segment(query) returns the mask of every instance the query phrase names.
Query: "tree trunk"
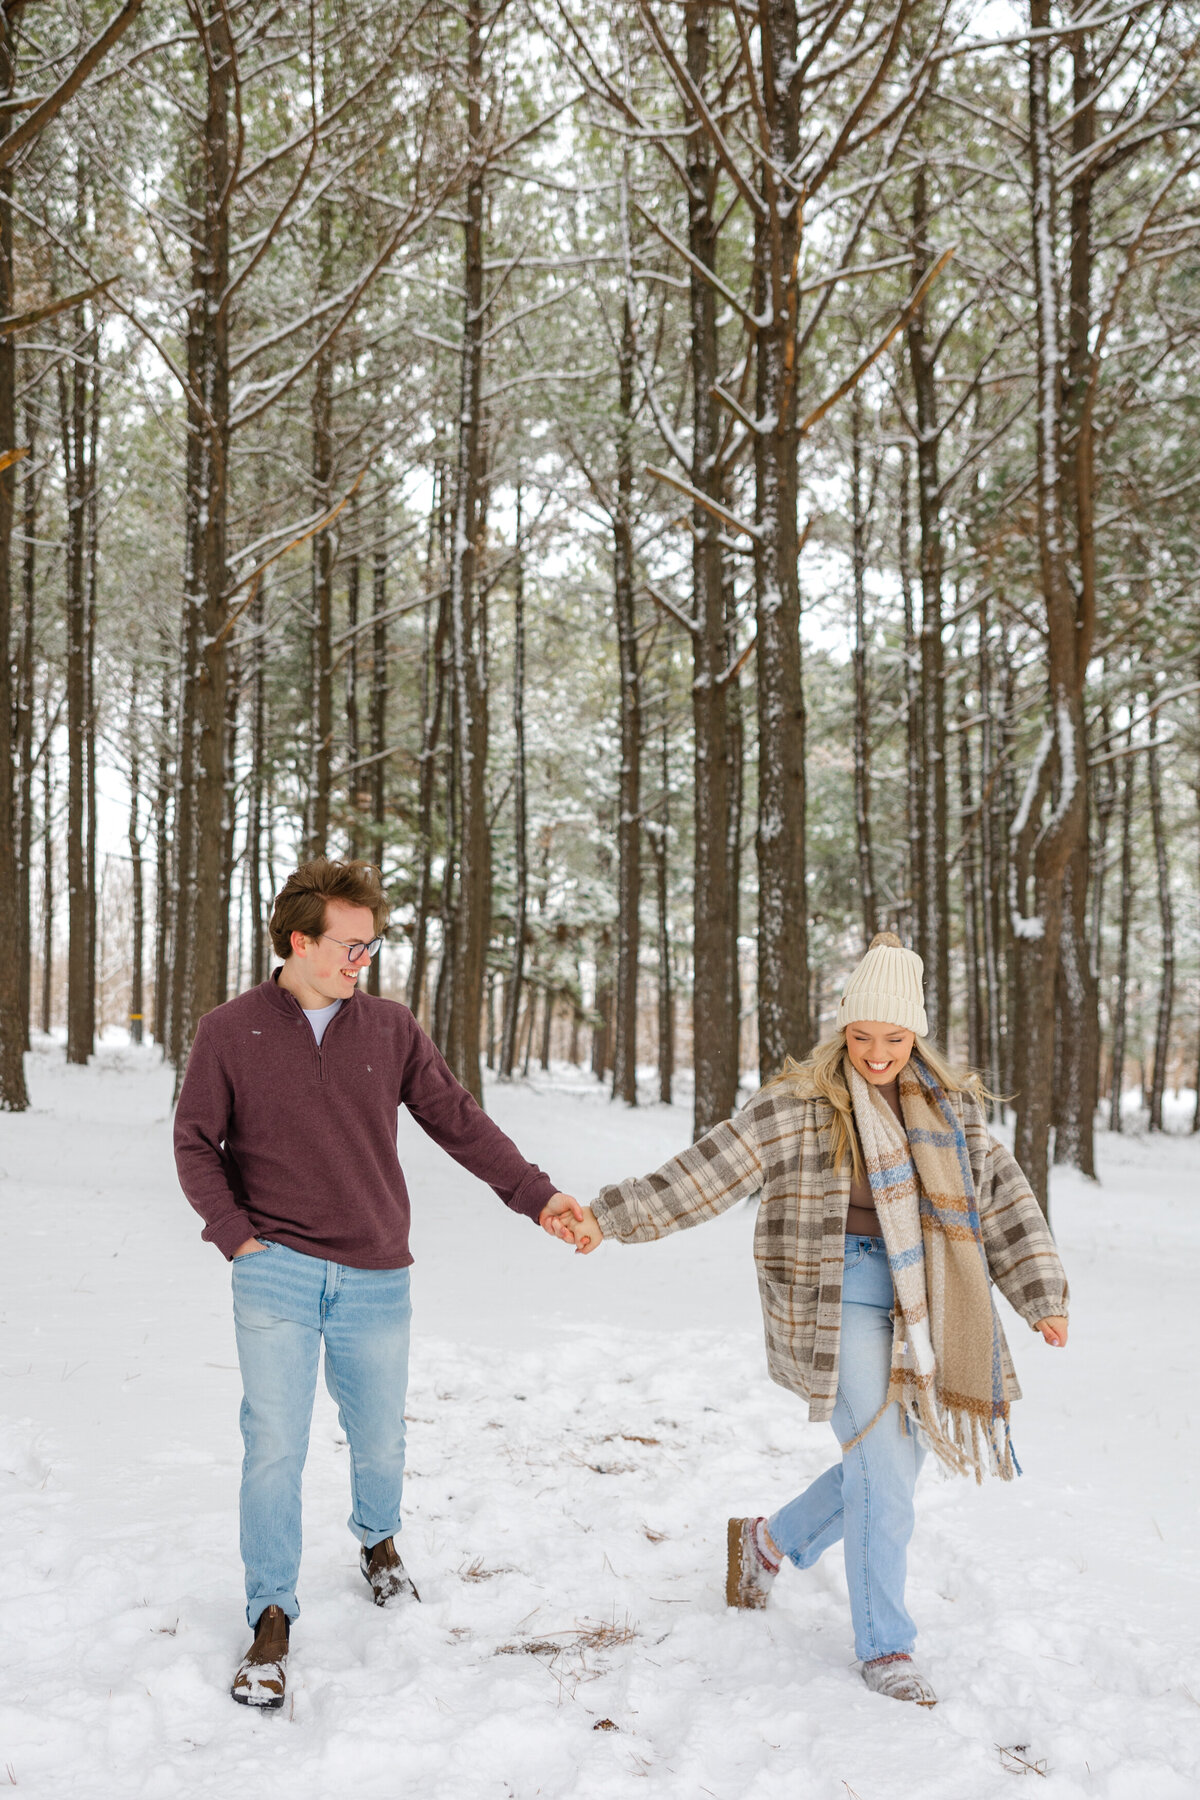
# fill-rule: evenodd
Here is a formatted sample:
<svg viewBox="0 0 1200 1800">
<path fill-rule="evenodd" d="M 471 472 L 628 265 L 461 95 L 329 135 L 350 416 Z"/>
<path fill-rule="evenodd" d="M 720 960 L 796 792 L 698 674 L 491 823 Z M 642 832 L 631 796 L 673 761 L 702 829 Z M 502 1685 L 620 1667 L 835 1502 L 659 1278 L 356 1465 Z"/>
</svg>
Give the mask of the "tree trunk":
<svg viewBox="0 0 1200 1800">
<path fill-rule="evenodd" d="M 592 1073 L 603 1082 L 611 1066 L 612 1002 L 611 953 L 612 947 L 611 927 L 604 926 L 600 932 L 596 950 L 595 1012 L 598 1021 L 593 1030 L 592 1057 Z"/>
<path fill-rule="evenodd" d="M 1086 836 L 1075 849 L 1065 871 L 1062 926 L 1056 1000 L 1057 1078 L 1055 1092 L 1054 1163 L 1077 1168 L 1087 1177 L 1096 1178 L 1093 1124 L 1099 1093 L 1099 1054 L 1098 987 L 1088 939 L 1088 892 L 1089 848 Z"/>
<path fill-rule="evenodd" d="M 439 912 L 440 955 L 432 1012 L 434 1038 L 443 1051 L 448 1040 L 450 1010 L 455 954 L 454 913 L 461 819 L 459 796 L 456 713 L 457 701 L 452 672 L 452 655 L 447 627 L 446 678 L 448 716 L 447 744 L 443 759 L 444 818 L 444 850 Z"/>
<path fill-rule="evenodd" d="M 728 874 L 728 953 L 726 974 L 729 988 L 727 1005 L 731 1031 L 730 1060 L 734 1084 L 730 1107 L 736 1107 L 741 1068 L 741 970 L 739 948 L 741 913 L 742 838 L 745 791 L 745 706 L 740 672 L 727 674 L 724 680 L 727 718 L 726 739 L 727 781 L 726 867 Z M 725 559 L 726 671 L 734 671 L 738 662 L 736 596 L 729 558 Z"/>
<path fill-rule="evenodd" d="M 1193 1134 L 1200 1133 L 1200 1039 L 1198 1039 L 1197 1054 L 1197 1061 L 1195 1075 L 1195 1096 L 1191 1130 Z M 1200 815 L 1200 779 L 1197 780 L 1197 787 L 1198 815 Z M 1197 675 L 1200 676 L 1200 657 L 1197 659 Z"/>
<path fill-rule="evenodd" d="M 659 1099 L 662 1104 L 671 1104 L 674 1067 L 674 1003 L 672 977 L 669 911 L 669 762 L 667 725 L 664 718 L 662 730 L 662 793 L 660 817 L 651 834 L 655 872 L 656 905 L 658 928 L 658 1045 Z"/>
<path fill-rule="evenodd" d="M 524 1047 L 521 1071 L 523 1079 L 527 1079 L 530 1072 L 533 1036 L 535 1027 L 537 1008 L 538 988 L 536 984 L 536 963 L 532 973 L 535 979 L 531 980 L 527 992 L 527 1001 L 525 1015 Z"/>
<path fill-rule="evenodd" d="M 556 997 L 556 991 L 551 985 L 547 984 L 544 991 L 544 1001 L 542 1033 L 539 1061 L 543 1071 L 548 1071 L 550 1067 L 551 1043 L 553 1020 Z"/>
<path fill-rule="evenodd" d="M 92 373 L 87 433 L 86 520 L 85 560 L 86 576 L 85 645 L 84 669 L 85 691 L 85 888 L 87 897 L 86 1000 L 86 1033 L 89 1044 L 94 1044 L 96 1032 L 97 939 L 97 798 L 96 745 L 99 705 L 95 672 L 97 625 L 98 545 L 98 453 L 101 385 L 99 333 L 94 323 L 87 344 Z"/>
<path fill-rule="evenodd" d="M 188 994 L 192 948 L 193 893 L 195 884 L 196 710 L 197 689 L 196 668 L 200 639 L 200 611 L 185 588 L 183 619 L 181 623 L 173 809 L 171 906 L 167 940 L 171 948 L 166 1050 L 178 1073 L 191 1042 L 187 1034 Z M 188 494 L 191 490 L 194 462 L 198 470 L 199 448 L 193 433 L 188 436 Z"/>
<path fill-rule="evenodd" d="M 619 408 L 617 461 L 617 502 L 612 522 L 614 545 L 614 608 L 617 629 L 620 683 L 619 704 L 620 757 L 617 840 L 618 848 L 617 973 L 613 1029 L 613 1096 L 632 1106 L 637 1102 L 636 1071 L 641 875 L 641 700 L 636 617 L 633 530 L 631 512 L 633 481 L 632 422 L 634 374 L 633 318 L 627 289 L 623 309 L 623 327 L 619 355 Z"/>
<path fill-rule="evenodd" d="M 72 357 L 59 366 L 58 381 L 67 522 L 64 570 L 68 760 L 66 845 L 68 905 L 67 1062 L 85 1065 L 93 1051 L 90 984 L 90 908 L 87 878 L 88 713 L 89 709 L 86 556 L 87 471 L 87 427 L 86 360 Z M 82 351 L 88 340 L 82 307 L 75 314 L 75 338 Z"/>
<path fill-rule="evenodd" d="M 728 849 L 729 785 L 728 707 L 723 677 L 727 664 L 727 638 L 719 526 L 715 517 L 698 502 L 692 508 L 692 612 L 694 618 L 692 704 L 694 748 L 693 987 L 694 1137 L 698 1137 L 731 1114 L 736 1104 L 738 1020 L 732 998 L 736 984 L 729 966 L 731 919 L 735 906 Z M 716 290 L 702 271 L 715 269 L 719 228 L 715 213 L 717 178 L 710 138 L 694 113 L 688 120 L 687 160 L 689 247 L 694 260 L 689 277 L 692 438 L 690 480 L 697 490 L 721 504 L 722 476 L 718 461 L 720 419 L 714 389 L 719 376 Z M 685 13 L 687 69 L 698 91 L 705 91 L 710 58 L 711 0 L 690 0 Z"/>
<path fill-rule="evenodd" d="M 428 957 L 428 924 L 432 908 L 432 868 L 434 852 L 434 809 L 439 747 L 448 686 L 447 649 L 449 622 L 448 596 L 444 591 L 438 599 L 436 627 L 431 635 L 427 630 L 423 677 L 423 733 L 420 763 L 418 807 L 418 834 L 420 857 L 408 1002 L 414 1013 L 419 1011 L 426 984 Z"/>
<path fill-rule="evenodd" d="M 1161 787 L 1158 747 L 1158 714 L 1153 709 L 1150 714 L 1147 768 L 1161 935 L 1161 974 L 1157 1012 L 1153 1069 L 1149 1099 L 1149 1130 L 1163 1130 L 1163 1103 L 1169 1057 L 1174 997 L 1175 958 L 1175 939 L 1169 863 Z"/>
<path fill-rule="evenodd" d="M 1092 856 L 1092 876 L 1088 932 L 1092 975 L 1099 985 L 1102 978 L 1102 947 L 1111 824 L 1117 801 L 1118 786 L 1115 762 L 1108 760 L 1101 766 L 1092 784 L 1095 829 Z M 1104 702 L 1100 715 L 1101 737 L 1106 746 L 1112 741 L 1110 709 Z"/>
<path fill-rule="evenodd" d="M 173 729 L 172 690 L 169 672 L 164 654 L 159 701 L 160 710 L 155 798 L 155 936 L 154 959 L 154 1037 L 161 1050 L 166 1049 L 169 1013 L 169 984 L 167 972 L 171 913 L 170 853 L 171 846 L 168 816 L 171 794 L 171 766 L 170 747 Z"/>
<path fill-rule="evenodd" d="M 488 735 L 486 654 L 482 609 L 477 591 L 477 561 L 481 532 L 483 459 L 481 383 L 484 349 L 483 260 L 484 177 L 481 96 L 483 77 L 482 14 L 473 3 L 467 13 L 468 49 L 467 86 L 468 138 L 474 160 L 465 195 L 463 279 L 464 300 L 454 521 L 450 557 L 450 615 L 455 693 L 454 716 L 460 804 L 458 895 L 454 915 L 453 973 L 445 1054 L 452 1071 L 478 1102 L 482 1102 L 480 1038 L 487 949 L 490 936 L 490 839 L 486 790 Z"/>
<path fill-rule="evenodd" d="M 777 1073 L 789 1053 L 804 1054 L 811 1045 L 805 833 L 805 712 L 802 683 L 798 570 L 797 495 L 798 434 L 794 358 L 799 301 L 800 206 L 790 189 L 782 189 L 775 172 L 793 168 L 799 155 L 800 86 L 797 74 L 798 27 L 795 0 L 766 0 L 760 12 L 762 92 L 770 154 L 760 178 L 765 210 L 755 226 L 756 312 L 763 322 L 756 334 L 756 418 L 761 422 L 755 436 L 756 537 L 754 544 L 757 626 L 759 813 L 757 841 L 759 881 L 758 1008 L 760 1072 L 764 1080 Z"/>
<path fill-rule="evenodd" d="M 52 1022 L 53 932 L 54 902 L 53 807 L 54 791 L 50 737 L 49 702 L 47 697 L 46 709 L 45 747 L 43 754 L 43 857 L 41 911 L 42 941 L 42 968 L 40 1022 L 43 1034 L 49 1034 Z"/>
<path fill-rule="evenodd" d="M 514 841 L 515 881 L 512 956 L 506 985 L 499 1068 L 501 1078 L 512 1079 L 517 1045 L 517 1030 L 523 981 L 528 892 L 528 865 L 525 718 L 525 648 L 524 555 L 522 540 L 522 494 L 518 485 L 516 499 L 516 557 L 514 575 L 513 700 L 514 746 Z"/>
<path fill-rule="evenodd" d="M 864 951 L 878 931 L 870 821 L 870 781 L 869 704 L 865 610 L 866 522 L 862 492 L 862 405 L 860 391 L 856 386 L 852 402 L 852 462 L 851 475 L 853 580 L 855 612 L 855 634 L 853 658 L 855 704 L 854 727 L 854 793 L 857 855 L 863 923 Z"/>
<path fill-rule="evenodd" d="M 220 938 L 218 956 L 217 1005 L 228 999 L 230 948 L 230 905 L 233 888 L 237 790 L 236 777 L 236 752 L 241 683 L 239 659 L 236 655 L 232 660 L 227 679 L 224 750 L 223 760 L 226 773 L 221 839 L 221 890 L 224 902 L 220 916 Z M 241 984 L 240 958 L 235 973 L 235 983 Z"/>
<path fill-rule="evenodd" d="M 1048 1210 L 1049 1139 L 1053 1109 L 1055 1003 L 1067 869 L 1086 837 L 1087 811 L 1083 681 L 1091 642 L 1070 581 L 1062 505 L 1061 362 L 1053 236 L 1053 142 L 1050 109 L 1051 53 L 1049 0 L 1031 0 L 1029 70 L 1033 264 L 1036 319 L 1036 491 L 1040 585 L 1045 609 L 1048 721 L 1013 824 L 1010 900 L 1014 937 L 1014 1078 L 1018 1099 L 1014 1152 L 1044 1210 Z"/>
<path fill-rule="evenodd" d="M 334 545 L 331 529 L 319 531 L 312 540 L 312 595 L 309 832 L 306 854 L 309 858 L 326 854 L 330 823 L 332 751 L 332 600 Z M 312 405 L 312 479 L 314 507 L 321 511 L 329 509 L 333 460 L 332 430 L 333 350 L 329 345 L 317 356 Z M 323 198 L 318 209 L 319 294 L 327 293 L 332 281 L 332 202 Z"/>
<path fill-rule="evenodd" d="M 447 689 L 448 590 L 444 582 L 445 564 L 445 465 L 439 460 L 435 466 L 426 558 L 426 587 L 429 598 L 423 610 L 423 645 L 421 679 L 422 744 L 419 761 L 418 824 L 419 864 L 407 1004 L 419 1016 L 425 991 L 428 957 L 428 924 L 432 903 L 433 826 L 438 754 Z M 437 592 L 436 627 L 430 631 L 430 609 L 435 588 Z"/>
<path fill-rule="evenodd" d="M 982 1066 L 988 1090 L 999 1095 L 1003 1090 L 1002 1078 L 1001 1035 L 1003 1007 L 1001 963 L 1002 926 L 1005 888 L 1002 860 L 1005 837 L 1001 794 L 996 785 L 997 763 L 989 618 L 986 599 L 981 602 L 979 629 L 979 696 L 981 713 L 979 851 L 982 953 L 984 969 L 984 1045 Z"/>
<path fill-rule="evenodd" d="M 917 949 L 925 964 L 926 1006 L 931 1037 L 945 1041 L 950 1023 L 948 858 L 945 853 L 948 820 L 945 718 L 945 682 L 942 599 L 944 554 L 939 466 L 940 435 L 933 347 L 927 339 L 927 305 L 923 301 L 908 325 L 907 336 L 917 418 L 916 449 L 922 607 L 920 633 L 921 741 L 917 799 L 919 862 L 917 873 L 918 907 Z M 921 163 L 913 177 L 912 276 L 914 287 L 926 276 L 932 260 L 926 167 Z"/>
<path fill-rule="evenodd" d="M 1133 813 L 1136 778 L 1136 762 L 1132 753 L 1133 736 L 1131 724 L 1127 737 L 1121 796 L 1120 828 L 1121 832 L 1120 899 L 1117 960 L 1113 1017 L 1112 1062 L 1109 1107 L 1109 1129 L 1116 1132 L 1122 1131 L 1121 1104 L 1125 1061 L 1128 1013 L 1129 957 L 1134 891 L 1133 864 Z"/>
<path fill-rule="evenodd" d="M 257 986 L 266 978 L 268 968 L 266 927 L 262 890 L 262 812 L 266 748 L 265 643 L 265 591 L 260 580 L 251 605 L 252 676 L 251 681 L 251 745 L 247 792 L 247 815 L 245 852 L 249 893 L 250 929 L 250 981 Z"/>
<path fill-rule="evenodd" d="M 923 905 L 921 877 L 922 863 L 920 811 L 922 723 L 921 719 L 920 656 L 915 619 L 911 573 L 911 523 L 909 457 L 907 446 L 900 447 L 899 514 L 899 571 L 904 617 L 903 685 L 906 762 L 906 859 L 908 907 L 906 929 L 911 945 L 919 936 Z"/>
<path fill-rule="evenodd" d="M 965 967 L 967 1014 L 967 1062 L 972 1069 L 980 1069 L 984 1060 L 979 905 L 978 842 L 976 827 L 970 752 L 970 734 L 966 727 L 966 685 L 964 681 L 960 705 L 959 756 L 959 781 L 960 813 L 959 824 L 963 927 L 963 954 Z"/>
<path fill-rule="evenodd" d="M 1074 530 L 1078 595 L 1075 607 L 1081 620 L 1093 617 L 1095 608 L 1094 456 L 1088 399 L 1091 357 L 1092 200 L 1094 173 L 1087 156 L 1095 141 L 1094 73 L 1091 66 L 1089 33 L 1081 32 L 1073 40 L 1072 155 L 1084 168 L 1072 185 L 1070 224 L 1070 282 L 1063 409 L 1064 497 Z M 1075 1167 L 1095 1178 L 1093 1131 L 1099 1088 L 1099 989 L 1088 943 L 1087 911 L 1091 845 L 1086 816 L 1066 866 L 1062 932 L 1057 983 L 1057 1008 L 1059 1080 L 1055 1096 L 1055 1162 Z"/>
<path fill-rule="evenodd" d="M 583 1021 L 582 997 L 582 977 L 578 953 L 575 960 L 575 979 L 569 1059 L 572 1065 L 576 1067 L 580 1066 L 580 1050 L 579 1046 L 580 1032 Z"/>
<path fill-rule="evenodd" d="M 34 473 L 36 446 L 35 415 L 32 405 L 27 402 L 25 435 L 29 445 L 23 513 L 22 627 L 17 667 L 15 737 L 18 890 L 17 907 L 18 950 L 21 982 L 20 1011 L 25 1024 L 24 1049 L 29 1047 L 32 933 L 31 898 L 31 866 L 33 839 L 33 786 L 34 780 L 33 727 L 36 605 L 36 545 L 38 488 Z"/>
<path fill-rule="evenodd" d="M 387 553 L 385 545 L 385 516 L 381 515 L 379 540 L 373 552 L 373 593 L 372 662 L 370 702 L 372 858 L 382 868 L 386 818 L 387 717 L 389 693 L 389 662 L 387 609 Z M 372 959 L 368 975 L 368 993 L 380 996 L 382 951 Z"/>
<path fill-rule="evenodd" d="M 346 648 L 345 678 L 346 760 L 350 772 L 347 777 L 346 807 L 347 811 L 347 854 L 349 860 L 359 860 L 360 854 L 357 794 L 360 782 L 361 735 L 360 730 L 358 684 L 358 639 L 360 572 L 360 558 L 357 546 L 347 560 L 347 630 L 351 635 Z"/>
<path fill-rule="evenodd" d="M 229 447 L 229 323 L 228 319 L 230 170 L 229 113 L 234 69 L 227 16 L 219 13 L 200 29 L 206 78 L 206 118 L 193 172 L 192 296 L 187 317 L 188 457 L 186 493 L 185 666 L 176 833 L 176 962 L 186 969 L 172 1034 L 180 1081 L 198 1019 L 219 1002 L 220 956 L 228 897 L 221 884 L 224 840 L 228 593 L 226 545 Z"/>
<path fill-rule="evenodd" d="M 12 610 L 11 542 L 16 473 L 12 466 L 0 472 L 0 1111 L 25 1111 L 28 1105 L 23 1056 L 27 1026 L 21 1010 L 20 934 L 16 914 L 18 888 L 13 781 L 12 725 L 14 712 L 10 650 Z M 0 165 L 0 317 L 16 313 L 14 282 L 12 204 L 13 182 L 11 164 Z M 11 333 L 0 336 L 0 449 L 16 445 L 16 379 L 15 340 Z M 12 95 L 17 84 L 9 13 L 0 8 L 0 95 Z M 0 142 L 8 135 L 18 115 L 0 110 Z"/>
<path fill-rule="evenodd" d="M 144 903 L 142 861 L 142 842 L 139 817 L 140 796 L 139 693 L 139 671 L 135 665 L 131 682 L 129 721 L 129 793 L 128 840 L 131 868 L 131 914 L 132 940 L 130 982 L 129 1027 L 131 1043 L 141 1045 L 144 1037 Z"/>
</svg>

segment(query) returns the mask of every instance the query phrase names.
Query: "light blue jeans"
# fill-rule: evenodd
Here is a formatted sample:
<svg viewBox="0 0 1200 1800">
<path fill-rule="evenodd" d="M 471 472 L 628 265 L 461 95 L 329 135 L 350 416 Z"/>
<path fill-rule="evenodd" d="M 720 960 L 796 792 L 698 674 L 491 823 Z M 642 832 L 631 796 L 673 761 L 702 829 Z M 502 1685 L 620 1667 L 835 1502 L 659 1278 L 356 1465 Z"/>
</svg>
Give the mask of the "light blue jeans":
<svg viewBox="0 0 1200 1800">
<path fill-rule="evenodd" d="M 348 1524 L 358 1541 L 368 1548 L 399 1532 L 405 1449 L 405 1408 L 411 1311 L 408 1269 L 366 1270 L 317 1259 L 272 1242 L 232 1263 L 234 1319 L 244 1394 L 240 1417 L 244 1447 L 240 1503 L 240 1542 L 245 1571 L 248 1621 L 253 1628 L 265 1607 L 278 1604 L 292 1620 L 299 1612 L 296 1590 L 301 1554 L 301 1476 L 307 1452 L 321 1338 L 325 1339 L 325 1379 L 349 1445 L 352 1509 Z"/>
<path fill-rule="evenodd" d="M 857 1657 L 864 1661 L 913 1650 L 916 1630 L 904 1604 L 907 1548 L 914 1525 L 913 1493 L 925 1452 L 906 1427 L 895 1402 L 858 1443 L 767 1522 L 774 1543 L 799 1568 L 811 1567 L 825 1550 L 842 1539 Z M 846 1236 L 838 1388 L 832 1424 L 840 1444 L 846 1444 L 868 1425 L 883 1406 L 891 1367 L 893 1287 L 882 1238 Z"/>
</svg>

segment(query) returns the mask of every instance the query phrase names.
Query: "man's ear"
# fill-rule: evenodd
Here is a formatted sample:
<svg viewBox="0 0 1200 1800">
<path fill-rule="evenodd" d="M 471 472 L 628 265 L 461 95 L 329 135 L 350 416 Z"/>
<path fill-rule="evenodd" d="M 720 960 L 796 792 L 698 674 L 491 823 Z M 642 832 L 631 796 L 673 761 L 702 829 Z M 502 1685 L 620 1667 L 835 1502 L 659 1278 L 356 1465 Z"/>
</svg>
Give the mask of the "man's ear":
<svg viewBox="0 0 1200 1800">
<path fill-rule="evenodd" d="M 290 937 L 290 944 L 292 953 L 303 952 L 306 948 L 310 941 L 306 934 L 294 929 Z"/>
</svg>

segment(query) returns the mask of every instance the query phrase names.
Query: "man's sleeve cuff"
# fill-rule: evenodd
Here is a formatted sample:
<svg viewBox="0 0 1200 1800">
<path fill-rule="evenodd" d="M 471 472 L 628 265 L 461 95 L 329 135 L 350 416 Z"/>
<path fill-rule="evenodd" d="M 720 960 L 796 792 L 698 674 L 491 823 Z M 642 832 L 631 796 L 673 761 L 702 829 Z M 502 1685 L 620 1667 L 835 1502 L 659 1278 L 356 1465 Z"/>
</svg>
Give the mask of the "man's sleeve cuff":
<svg viewBox="0 0 1200 1800">
<path fill-rule="evenodd" d="M 539 1170 L 522 1185 L 509 1203 L 511 1209 L 526 1216 L 536 1224 L 548 1201 L 559 1191 L 549 1177 Z"/>
<path fill-rule="evenodd" d="M 214 1244 L 227 1260 L 232 1261 L 237 1248 L 256 1235 L 254 1225 L 247 1214 L 240 1212 L 223 1217 L 217 1224 L 208 1226 L 201 1235 L 203 1239 Z"/>
</svg>

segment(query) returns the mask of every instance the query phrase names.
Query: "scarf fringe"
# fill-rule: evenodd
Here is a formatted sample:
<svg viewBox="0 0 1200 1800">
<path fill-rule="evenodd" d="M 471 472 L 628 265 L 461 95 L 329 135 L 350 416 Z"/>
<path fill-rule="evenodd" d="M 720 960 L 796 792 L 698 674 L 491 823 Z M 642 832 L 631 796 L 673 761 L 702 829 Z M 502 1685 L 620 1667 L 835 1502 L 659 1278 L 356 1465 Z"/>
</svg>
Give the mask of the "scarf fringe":
<svg viewBox="0 0 1200 1800">
<path fill-rule="evenodd" d="M 907 1417 L 911 1418 L 933 1453 L 953 1474 L 973 1474 L 978 1486 L 988 1472 L 1003 1480 L 1011 1480 L 1021 1472 L 1013 1451 L 1007 1404 L 1003 1409 L 983 1408 L 965 1400 L 945 1403 L 923 1385 L 917 1388 L 903 1374 L 896 1384 L 897 1397 Z"/>
<path fill-rule="evenodd" d="M 884 1416 L 893 1402 L 898 1403 L 903 1418 L 951 1473 L 962 1475 L 974 1474 L 977 1485 L 982 1485 L 984 1474 L 989 1472 L 1006 1481 L 1022 1473 L 1012 1447 L 1011 1426 L 1006 1410 L 989 1418 L 968 1402 L 945 1407 L 931 1394 L 929 1384 L 913 1379 L 911 1371 L 903 1371 L 890 1382 L 887 1397 L 876 1415 L 851 1439 L 840 1446 L 844 1455 L 861 1443 Z"/>
</svg>

